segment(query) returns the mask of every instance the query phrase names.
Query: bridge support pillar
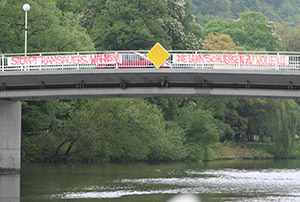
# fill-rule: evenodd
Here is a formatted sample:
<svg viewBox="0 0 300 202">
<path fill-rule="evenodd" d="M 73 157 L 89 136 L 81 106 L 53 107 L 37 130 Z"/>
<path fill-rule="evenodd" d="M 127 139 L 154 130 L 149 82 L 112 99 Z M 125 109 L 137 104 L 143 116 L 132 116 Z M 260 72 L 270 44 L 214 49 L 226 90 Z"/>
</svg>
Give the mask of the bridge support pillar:
<svg viewBox="0 0 300 202">
<path fill-rule="evenodd" d="M 0 175 L 0 201 L 3 202 L 20 202 L 20 174 L 10 174 L 6 175 Z"/>
<path fill-rule="evenodd" d="M 0 172 L 19 172 L 21 163 L 20 154 L 21 156 L 21 102 L 17 101 L 5 101 L 1 100 L 0 103 Z"/>
</svg>

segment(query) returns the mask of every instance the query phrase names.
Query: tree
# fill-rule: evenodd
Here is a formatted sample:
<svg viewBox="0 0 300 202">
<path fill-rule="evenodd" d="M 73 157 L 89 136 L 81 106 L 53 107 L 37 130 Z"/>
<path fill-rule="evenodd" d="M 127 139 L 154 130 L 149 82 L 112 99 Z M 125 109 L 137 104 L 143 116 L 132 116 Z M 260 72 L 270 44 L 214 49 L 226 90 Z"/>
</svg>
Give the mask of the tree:
<svg viewBox="0 0 300 202">
<path fill-rule="evenodd" d="M 237 110 L 232 109 L 228 111 L 228 112 L 226 115 L 226 123 L 229 124 L 234 132 L 234 140 L 238 142 L 246 142 L 248 139 L 246 135 L 247 129 L 248 118 L 243 117 L 239 114 Z M 228 137 L 227 140 L 230 140 Z"/>
<path fill-rule="evenodd" d="M 81 2 L 81 8 L 75 7 L 73 12 L 79 13 L 81 22 L 93 39 L 97 50 L 112 50 L 133 49 L 131 50 L 149 49 L 158 41 L 167 48 L 170 47 L 170 38 L 167 34 L 166 30 L 163 29 L 162 22 L 167 12 L 166 4 L 162 1 L 158 0 L 151 1 L 139 0 L 130 1 L 122 0 L 115 1 L 97 0 L 87 1 L 85 0 Z"/>
<path fill-rule="evenodd" d="M 272 134 L 272 140 L 275 144 L 274 147 L 273 152 L 276 158 L 289 158 L 294 147 L 294 142 L 297 129 L 299 120 L 299 106 L 292 100 L 273 100 L 269 100 L 269 101 L 266 107 L 268 115 L 270 121 L 269 123 L 268 130 L 269 134 Z"/>
<path fill-rule="evenodd" d="M 189 158 L 192 160 L 208 160 L 209 158 L 211 146 L 215 144 L 219 140 L 219 136 L 220 132 L 217 128 L 218 128 L 214 123 L 212 115 L 207 111 L 203 110 L 201 106 L 188 105 L 188 106 L 182 108 L 181 111 L 176 119 L 180 126 L 184 129 L 186 134 L 185 139 L 185 144 L 189 153 Z"/>
<path fill-rule="evenodd" d="M 97 127 L 93 121 L 91 121 L 91 117 L 89 113 L 88 109 L 84 103 L 79 108 L 71 110 L 67 119 L 65 119 L 59 127 L 55 131 L 55 136 L 57 140 L 56 149 L 52 155 L 54 160 L 67 160 L 71 154 L 73 147 L 78 149 L 82 149 L 81 153 L 84 161 L 88 161 L 92 160 L 91 156 L 96 155 L 97 157 L 97 151 L 102 149 L 101 145 L 95 143 L 100 139 L 97 135 Z M 82 147 L 82 145 L 86 146 L 86 147 Z M 89 148 L 87 146 L 89 143 Z"/>
<path fill-rule="evenodd" d="M 61 11 L 53 5 L 53 2 L 32 0 L 28 0 L 26 3 L 30 4 L 31 8 L 28 14 L 28 52 L 65 51 L 94 50 L 94 46 L 91 39 L 84 31 L 79 24 L 75 15 L 67 12 L 62 15 Z M 23 52 L 24 42 L 24 12 L 22 8 L 24 2 L 15 0 L 1 0 L 0 5 L 1 12 L 0 15 L 0 24 L 1 28 L 0 33 L 0 52 L 4 53 Z"/>
<path fill-rule="evenodd" d="M 258 98 L 254 99 L 255 98 L 250 98 L 248 99 L 239 99 L 239 105 L 237 109 L 238 113 L 247 120 L 247 126 L 245 129 L 245 137 L 240 140 L 245 141 L 253 141 L 254 139 L 254 135 L 256 135 L 260 136 L 260 140 L 263 141 L 264 136 L 268 136 L 265 130 L 266 124 L 261 124 L 264 122 L 268 119 L 265 112 L 265 107 L 267 103 L 267 101 L 263 99 Z"/>
<path fill-rule="evenodd" d="M 133 50 L 150 49 L 156 42 L 160 42 L 166 49 L 198 49 L 202 47 L 202 43 L 201 38 L 202 34 L 201 27 L 195 23 L 194 18 L 191 14 L 187 13 L 187 9 L 184 0 L 156 0 L 152 1 L 142 0 L 135 0 L 129 2 L 125 0 L 112 1 L 100 0 L 81 0 L 79 6 L 74 5 L 73 1 L 64 1 L 58 0 L 58 6 L 79 15 L 82 25 L 92 37 L 96 45 L 96 48 L 100 50 L 120 50 L 129 49 Z"/>
<path fill-rule="evenodd" d="M 277 29 L 277 32 L 280 37 L 282 45 L 282 50 L 285 51 L 299 51 L 300 47 L 300 26 L 296 27 L 294 27 L 287 23 L 276 23 L 275 25 Z"/>
<path fill-rule="evenodd" d="M 50 117 L 49 107 L 46 103 L 45 101 L 39 102 L 35 101 L 33 102 L 23 102 L 22 105 L 22 134 L 25 135 L 38 135 L 38 134 L 46 132 L 50 127 L 52 120 L 53 122 L 51 115 Z"/>
<path fill-rule="evenodd" d="M 280 46 L 278 36 L 273 32 L 275 32 L 275 28 L 273 24 L 271 22 L 267 21 L 266 17 L 264 16 L 260 13 L 256 12 L 246 12 L 240 14 L 240 18 L 237 22 L 238 24 L 245 33 L 244 36 L 247 38 L 240 39 L 240 44 L 243 44 L 243 48 L 244 47 L 248 50 L 252 48 L 257 49 L 264 49 L 268 51 L 274 50 L 278 50 Z"/>
<path fill-rule="evenodd" d="M 149 101 L 148 102 L 155 105 L 163 112 L 164 118 L 165 120 L 170 121 L 174 120 L 177 115 L 178 115 L 180 106 L 182 103 L 182 99 L 176 98 L 152 98 L 147 100 Z"/>
<path fill-rule="evenodd" d="M 22 103 L 22 157 L 24 160 L 45 161 L 51 161 L 55 159 L 56 153 L 60 152 L 61 147 L 65 146 L 69 141 L 60 142 L 61 138 L 59 134 L 61 128 L 66 120 L 69 119 L 70 115 L 85 102 L 81 100 L 63 101 L 58 101 L 34 101 L 26 102 Z M 61 146 L 55 146 L 61 143 Z"/>
<path fill-rule="evenodd" d="M 279 40 L 277 35 L 275 35 L 274 31 L 275 29 L 272 23 L 268 22 L 264 16 L 261 13 L 249 11 L 250 12 L 241 13 L 239 19 L 235 21 L 231 20 L 225 20 L 217 19 L 210 22 L 205 26 L 204 31 L 207 35 L 212 32 L 216 32 L 230 35 L 235 43 L 239 46 L 243 47 L 247 50 L 266 50 L 270 51 L 273 50 L 277 50 L 280 46 Z"/>
<path fill-rule="evenodd" d="M 235 44 L 230 36 L 226 34 L 216 33 L 209 33 L 207 38 L 204 41 L 205 48 L 206 48 L 209 50 L 218 50 L 237 51 L 242 51 L 246 50 L 244 48 L 240 46 L 236 46 L 236 44 Z"/>
<path fill-rule="evenodd" d="M 270 5 L 272 5 L 272 7 L 277 7 L 278 9 L 285 0 L 264 0 L 265 2 L 266 3 Z"/>
<path fill-rule="evenodd" d="M 61 159 L 70 159 L 89 162 L 126 161 L 162 161 L 179 160 L 185 158 L 185 151 L 182 144 L 183 132 L 179 127 L 175 126 L 178 130 L 166 126 L 161 113 L 155 105 L 151 105 L 144 100 L 140 99 L 102 99 L 100 100 L 89 100 L 78 109 L 73 112 L 56 133 L 59 140 L 55 154 L 56 158 Z"/>
<path fill-rule="evenodd" d="M 229 116 L 231 109 L 235 102 L 236 103 L 237 103 L 236 99 L 225 99 L 213 98 L 215 99 L 209 98 L 202 98 L 198 100 L 197 104 L 207 111 L 213 116 L 214 120 L 213 120 L 218 129 L 220 133 L 220 141 L 229 141 L 234 139 L 235 134 L 234 127 L 233 123 L 229 121 Z"/>
<path fill-rule="evenodd" d="M 300 7 L 300 2 L 297 0 L 209 0 L 205 1 L 191 0 L 185 0 L 190 6 L 189 11 L 196 16 L 196 21 L 203 26 L 212 20 L 216 18 L 220 18 L 224 19 L 226 18 L 235 19 L 239 18 L 239 14 L 246 11 L 252 11 L 259 12 L 266 16 L 268 20 L 282 23 L 286 22 L 290 23 L 294 26 L 299 25 L 298 15 L 298 11 Z"/>
<path fill-rule="evenodd" d="M 204 25 L 211 20 L 212 20 L 217 16 L 221 18 L 230 18 L 231 16 L 231 1 L 229 0 L 214 0 L 204 1 L 190 0 L 185 1 L 188 2 L 189 6 L 189 11 L 195 15 L 196 17 L 196 22 L 202 25 Z"/>
<path fill-rule="evenodd" d="M 296 16 L 299 15 L 299 2 L 297 1 L 292 0 L 290 1 L 284 1 L 280 6 L 278 10 L 278 12 L 281 18 L 288 22 L 294 22 L 298 20 L 295 20 Z M 299 24 L 298 22 L 297 24 Z"/>
<path fill-rule="evenodd" d="M 195 22 L 195 17 L 187 11 L 189 6 L 185 4 L 184 0 L 167 0 L 168 16 L 164 18 L 163 25 L 164 29 L 168 32 L 172 40 L 172 49 L 177 50 L 187 50 L 185 49 L 197 50 L 202 48 L 202 30 L 200 25 Z"/>
</svg>

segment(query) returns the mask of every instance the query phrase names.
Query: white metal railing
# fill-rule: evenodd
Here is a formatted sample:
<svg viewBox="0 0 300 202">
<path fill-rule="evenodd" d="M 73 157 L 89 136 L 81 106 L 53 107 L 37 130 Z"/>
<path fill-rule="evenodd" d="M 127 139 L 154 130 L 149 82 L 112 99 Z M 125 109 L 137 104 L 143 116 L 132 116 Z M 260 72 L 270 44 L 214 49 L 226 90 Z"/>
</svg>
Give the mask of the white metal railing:
<svg viewBox="0 0 300 202">
<path fill-rule="evenodd" d="M 27 71 L 38 70 L 42 71 L 47 70 L 89 69 L 113 69 L 154 68 L 153 64 L 146 56 L 149 51 L 99 51 L 95 52 L 60 52 L 38 53 L 27 53 L 27 56 L 21 53 L 7 54 L 1 54 L 0 65 L 2 71 Z M 217 51 L 199 50 L 195 51 L 185 50 L 169 50 L 170 56 L 162 65 L 161 68 L 174 68 L 178 69 L 182 68 L 187 69 L 216 69 L 265 70 L 300 70 L 300 52 L 276 52 L 254 51 Z"/>
</svg>

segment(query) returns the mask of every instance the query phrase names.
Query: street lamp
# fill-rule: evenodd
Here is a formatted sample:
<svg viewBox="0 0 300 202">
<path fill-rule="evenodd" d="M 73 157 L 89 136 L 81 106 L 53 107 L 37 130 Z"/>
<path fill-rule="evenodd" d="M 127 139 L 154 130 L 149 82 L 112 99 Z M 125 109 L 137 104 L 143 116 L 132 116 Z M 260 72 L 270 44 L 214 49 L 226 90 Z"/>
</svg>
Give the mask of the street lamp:
<svg viewBox="0 0 300 202">
<path fill-rule="evenodd" d="M 29 4 L 25 4 L 23 5 L 23 9 L 25 12 L 25 58 L 27 55 L 27 13 L 30 9 L 30 5 Z"/>
</svg>

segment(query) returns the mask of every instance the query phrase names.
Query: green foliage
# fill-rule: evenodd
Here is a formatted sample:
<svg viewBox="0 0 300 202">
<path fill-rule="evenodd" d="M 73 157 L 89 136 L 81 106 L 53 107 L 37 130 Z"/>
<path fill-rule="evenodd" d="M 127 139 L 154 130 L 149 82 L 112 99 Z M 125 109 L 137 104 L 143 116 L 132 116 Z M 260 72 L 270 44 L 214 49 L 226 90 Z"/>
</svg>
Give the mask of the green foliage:
<svg viewBox="0 0 300 202">
<path fill-rule="evenodd" d="M 24 162 L 25 161 L 32 162 L 30 161 L 39 162 L 43 162 L 47 161 L 48 162 L 53 160 L 52 157 L 55 151 L 55 149 L 56 137 L 52 134 L 40 134 L 38 135 L 26 136 L 24 135 L 22 136 L 21 147 L 22 158 Z"/>
<path fill-rule="evenodd" d="M 75 101 L 39 101 L 23 102 L 22 105 L 22 154 L 24 160 L 47 161 L 52 161 L 56 150 L 56 145 L 59 140 L 57 138 L 58 134 L 57 133 L 58 129 L 62 127 L 62 122 L 69 118 L 72 111 L 78 109 L 80 105 L 83 101 Z"/>
<path fill-rule="evenodd" d="M 274 34 L 274 27 L 272 23 L 268 21 L 267 21 L 266 17 L 261 14 L 262 13 L 252 12 L 244 12 L 246 13 L 241 13 L 240 16 L 239 20 L 237 21 L 238 25 L 241 29 L 246 31 L 243 40 L 242 37 L 239 41 L 247 50 L 252 49 L 264 49 L 269 51 L 272 50 L 277 50 L 280 46 L 277 35 Z"/>
<path fill-rule="evenodd" d="M 242 142 L 247 141 L 246 133 L 248 120 L 247 118 L 241 116 L 236 110 L 232 109 L 233 110 L 229 110 L 226 116 L 226 121 L 231 127 L 234 132 L 235 136 L 234 137 L 235 141 L 240 141 Z"/>
<path fill-rule="evenodd" d="M 4 53 L 19 52 L 24 52 L 24 12 L 22 8 L 23 4 L 26 3 L 30 4 L 31 8 L 28 14 L 28 52 L 65 51 L 94 50 L 94 46 L 92 40 L 84 31 L 77 21 L 76 16 L 68 12 L 63 13 L 50 1 L 44 1 L 30 0 L 26 1 L 10 0 L 1 0 L 0 5 L 0 10 L 2 11 L 0 14 L 0 52 Z"/>
<path fill-rule="evenodd" d="M 157 110 L 151 109 L 150 105 L 145 105 L 142 100 L 102 100 L 97 102 L 92 110 L 95 112 L 94 116 L 99 131 L 106 142 L 108 142 L 111 159 L 112 160 L 122 161 L 122 159 L 135 160 L 144 160 L 150 152 L 149 142 L 163 132 L 162 118 Z M 147 114 L 147 116 L 143 115 Z"/>
<path fill-rule="evenodd" d="M 282 46 L 282 50 L 285 51 L 299 51 L 300 49 L 300 26 L 294 27 L 287 23 L 277 23 L 275 24 L 277 32 L 277 33 L 281 39 Z"/>
<path fill-rule="evenodd" d="M 45 101 L 41 102 L 33 101 L 35 102 L 23 102 L 22 105 L 22 134 L 33 135 L 40 134 L 46 132 L 49 128 L 52 121 L 50 116 L 49 113 L 49 108 L 46 103 Z"/>
<path fill-rule="evenodd" d="M 166 120 L 174 120 L 174 118 L 178 115 L 179 111 L 179 108 L 182 103 L 182 99 L 174 98 L 153 98 L 146 100 L 151 104 L 155 104 L 163 113 L 165 121 Z"/>
<path fill-rule="evenodd" d="M 202 46 L 200 38 L 202 34 L 200 26 L 196 24 L 192 15 L 188 13 L 183 0 L 165 0 L 167 1 L 155 0 L 151 1 L 143 0 L 126 1 L 126 0 L 111 1 L 101 0 L 81 0 L 76 4 L 72 1 L 62 1 L 58 0 L 57 6 L 77 14 L 80 18 L 82 26 L 86 28 L 87 32 L 93 39 L 98 50 L 120 50 L 129 49 L 133 50 L 150 49 L 156 42 L 160 42 L 165 48 L 182 49 L 198 49 Z"/>
<path fill-rule="evenodd" d="M 258 135 L 262 139 L 266 136 L 268 135 L 264 133 L 266 125 L 262 124 L 261 123 L 268 119 L 265 109 L 265 107 L 267 103 L 267 101 L 263 99 L 255 99 L 249 98 L 251 99 L 240 99 L 239 101 L 239 105 L 237 108 L 238 114 L 239 114 L 247 120 L 246 124 L 244 128 L 244 133 L 245 131 L 244 137 L 239 140 L 245 141 L 245 140 L 249 141 L 253 141 L 254 139 L 254 135 Z"/>
<path fill-rule="evenodd" d="M 186 132 L 186 136 L 185 143 L 189 151 L 189 157 L 193 160 L 198 160 L 202 159 L 207 160 L 209 159 L 209 152 L 212 145 L 216 143 L 219 139 L 219 135 L 220 133 L 217 128 L 219 128 L 215 124 L 212 117 L 208 111 L 203 110 L 201 106 L 188 105 L 188 106 L 182 108 L 177 118 L 177 121 Z"/>
<path fill-rule="evenodd" d="M 267 108 L 269 116 L 272 121 L 269 130 L 270 134 L 272 134 L 273 141 L 275 142 L 274 155 L 278 158 L 288 158 L 291 154 L 293 150 L 296 132 L 299 120 L 299 106 L 292 100 L 271 100 L 268 104 Z"/>
<path fill-rule="evenodd" d="M 240 142 L 252 142 L 254 135 L 258 135 L 261 142 L 267 137 L 271 137 L 271 143 L 264 143 L 266 151 L 270 152 L 277 158 L 285 158 L 298 156 L 294 140 L 298 127 L 300 111 L 299 105 L 292 100 L 234 99 L 174 99 L 174 117 L 169 117 L 171 121 L 166 122 L 163 114 L 168 113 L 160 110 L 163 105 L 167 109 L 165 100 L 151 104 L 147 100 L 137 99 L 104 99 L 100 100 L 56 101 L 24 103 L 23 109 L 22 156 L 24 160 L 32 161 L 73 161 L 96 162 L 127 161 L 150 161 L 205 160 L 217 158 L 214 153 L 214 145 L 220 140 L 234 140 Z M 250 152 L 248 158 L 271 157 L 262 153 L 255 153 Z"/>
<path fill-rule="evenodd" d="M 170 47 L 170 39 L 163 28 L 161 23 L 163 16 L 167 14 L 166 4 L 159 0 L 151 1 L 138 1 L 134 0 L 129 2 L 124 0 L 113 1 L 97 0 L 82 1 L 81 8 L 77 7 L 74 8 L 74 12 L 82 13 L 80 18 L 82 24 L 87 30 L 87 31 L 92 37 L 98 50 L 110 50 L 133 49 L 133 50 L 140 49 L 150 49 L 154 44 L 154 42 L 160 41 L 160 43 L 166 47 Z"/>
<path fill-rule="evenodd" d="M 201 1 L 191 0 L 187 0 L 185 1 L 189 3 L 190 7 L 189 9 L 191 13 L 192 13 L 196 16 L 196 20 L 199 24 L 204 25 L 215 18 L 215 16 L 217 16 L 221 18 L 230 18 L 231 16 L 231 1 L 229 0 L 217 0 Z"/>
<path fill-rule="evenodd" d="M 212 0 L 206 1 L 190 0 L 186 0 L 190 6 L 189 11 L 196 16 L 196 21 L 202 25 L 206 24 L 217 17 L 222 18 L 228 18 L 237 19 L 240 13 L 248 11 L 253 11 L 260 12 L 267 17 L 270 21 L 284 22 L 288 22 L 294 25 L 299 24 L 298 19 L 300 4 L 299 0 Z"/>
<path fill-rule="evenodd" d="M 104 99 L 102 100 L 94 100 L 80 101 L 80 107 L 72 103 L 62 110 L 62 114 L 55 114 L 56 118 L 60 117 L 61 124 L 56 126 L 52 131 L 48 131 L 44 136 L 49 138 L 56 137 L 50 150 L 52 154 L 46 155 L 52 160 L 96 162 L 119 161 L 168 161 L 179 160 L 185 158 L 186 154 L 183 144 L 184 133 L 182 129 L 174 123 L 170 122 L 168 124 L 164 121 L 161 113 L 155 105 L 148 104 L 145 100 L 137 99 Z M 40 147 L 37 147 L 35 152 L 30 152 L 29 145 L 34 139 L 27 144 L 24 144 L 24 152 L 28 157 L 39 161 L 40 157 L 34 154 L 39 153 Z M 67 104 L 63 102 L 62 104 L 56 103 L 60 109 Z M 63 113 L 67 108 L 68 115 L 64 117 Z M 39 122 L 33 118 L 33 121 Z M 42 137 L 41 135 L 36 137 Z"/>
<path fill-rule="evenodd" d="M 202 48 L 202 31 L 200 25 L 195 22 L 194 16 L 187 12 L 187 7 L 184 0 L 167 0 L 168 16 L 163 22 L 163 27 L 168 33 L 171 37 L 172 41 L 172 49 L 176 50 L 189 49 L 196 50 Z"/>
<path fill-rule="evenodd" d="M 277 50 L 280 46 L 278 36 L 274 34 L 274 27 L 272 23 L 268 22 L 264 16 L 261 13 L 249 11 L 250 12 L 241 13 L 239 20 L 224 20 L 218 19 L 211 21 L 205 25 L 204 30 L 205 34 L 214 33 L 221 33 L 230 35 L 236 44 L 236 45 L 244 47 L 247 50 Z"/>
<path fill-rule="evenodd" d="M 294 146 L 293 150 L 292 150 L 290 158 L 299 159 L 300 159 L 300 145 L 298 140 Z"/>
<path fill-rule="evenodd" d="M 220 140 L 222 141 L 229 140 L 233 140 L 235 135 L 235 132 L 229 120 L 228 115 L 231 109 L 232 108 L 236 109 L 236 100 L 234 99 L 211 99 L 203 98 L 198 100 L 198 104 L 200 104 L 201 105 L 203 109 L 205 109 L 211 113 L 214 118 L 213 120 L 216 125 L 217 126 L 220 133 Z"/>
<path fill-rule="evenodd" d="M 166 130 L 165 134 L 164 134 L 156 140 L 154 140 L 152 145 L 151 146 L 151 153 L 148 158 L 149 160 L 154 161 L 174 161 L 183 160 L 186 158 L 188 154 L 184 145 L 185 134 L 183 129 L 175 122 L 170 121 L 166 123 Z"/>
<path fill-rule="evenodd" d="M 213 158 L 216 159 L 224 159 L 222 160 L 229 159 L 270 159 L 275 157 L 273 155 L 269 153 L 270 151 L 270 147 L 272 147 L 272 143 L 268 144 L 269 143 L 263 143 L 265 144 L 259 143 L 250 142 L 248 143 L 225 142 L 223 143 L 218 143 L 214 148 Z"/>
<path fill-rule="evenodd" d="M 233 41 L 233 40 L 230 36 L 226 34 L 221 34 L 216 32 L 214 33 L 212 32 L 208 34 L 208 36 L 204 42 L 205 48 L 209 50 L 219 50 L 238 51 L 242 51 L 246 50 L 242 47 L 236 45 Z"/>
<path fill-rule="evenodd" d="M 101 12 L 93 18 L 93 27 L 91 27 L 91 35 L 94 36 L 94 40 L 97 41 L 96 46 L 99 49 L 112 49 L 116 50 L 123 49 L 149 49 L 153 45 L 155 41 L 160 41 L 164 46 L 169 47 L 169 40 L 167 35 L 159 22 L 159 18 L 166 13 L 166 6 L 160 1 L 132 1 L 130 2 L 123 0 L 121 1 L 109 1 L 103 2 L 104 7 L 100 8 Z"/>
</svg>

